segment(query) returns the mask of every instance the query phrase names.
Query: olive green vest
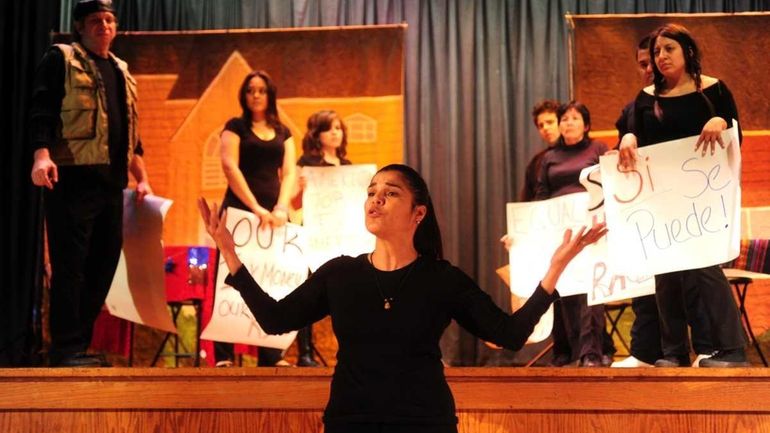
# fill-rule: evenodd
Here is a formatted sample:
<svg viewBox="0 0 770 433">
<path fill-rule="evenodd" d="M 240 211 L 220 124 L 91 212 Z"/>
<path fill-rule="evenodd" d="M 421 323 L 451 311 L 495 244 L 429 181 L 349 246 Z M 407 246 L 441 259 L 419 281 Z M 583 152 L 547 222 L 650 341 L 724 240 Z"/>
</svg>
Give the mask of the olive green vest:
<svg viewBox="0 0 770 433">
<path fill-rule="evenodd" d="M 52 160 L 59 165 L 89 165 L 110 163 L 108 126 L 106 93 L 102 79 L 96 66 L 82 46 L 77 43 L 71 45 L 59 44 L 55 46 L 62 51 L 65 61 L 64 96 L 61 109 L 61 130 L 59 142 L 50 151 Z M 138 142 L 137 115 L 136 103 L 137 99 L 136 81 L 130 74 L 126 63 L 110 53 L 111 60 L 118 66 L 124 77 L 128 128 L 128 162 L 133 156 L 134 150 Z"/>
</svg>

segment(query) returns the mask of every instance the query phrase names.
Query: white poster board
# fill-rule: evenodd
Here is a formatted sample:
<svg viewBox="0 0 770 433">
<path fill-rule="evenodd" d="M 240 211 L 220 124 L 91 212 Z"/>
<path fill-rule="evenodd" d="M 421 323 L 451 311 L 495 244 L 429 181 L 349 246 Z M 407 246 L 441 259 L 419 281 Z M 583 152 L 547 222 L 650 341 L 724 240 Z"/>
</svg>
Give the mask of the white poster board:
<svg viewBox="0 0 770 433">
<path fill-rule="evenodd" d="M 259 228 L 259 219 L 254 214 L 235 208 L 228 208 L 227 213 L 226 227 L 233 235 L 238 257 L 264 291 L 274 299 L 281 300 L 307 279 L 308 269 L 303 253 L 305 249 L 303 228 L 290 222 L 277 229 Z M 268 335 L 260 327 L 257 321 L 237 291 L 223 282 L 229 273 L 224 259 L 220 258 L 215 286 L 215 301 L 211 320 L 201 335 L 203 339 L 285 349 L 289 346 L 296 336 L 296 331 L 278 335 Z"/>
<path fill-rule="evenodd" d="M 588 305 L 597 305 L 642 296 L 655 294 L 655 281 L 653 275 L 626 275 L 613 268 L 608 259 L 608 248 L 606 235 L 589 248 L 595 258 L 591 278 L 591 289 L 588 293 L 587 300 Z M 591 219 L 600 222 L 605 221 L 604 204 L 601 173 L 599 164 L 581 170 L 580 181 L 589 194 L 588 211 Z"/>
<path fill-rule="evenodd" d="M 365 229 L 364 207 L 367 196 L 367 188 L 376 170 L 376 166 L 371 164 L 332 167 L 303 167 L 302 171 L 307 180 L 303 196 L 303 223 L 307 240 L 307 250 L 305 255 L 312 272 L 329 260 L 344 255 L 354 256 L 373 251 L 375 244 L 375 237 Z"/>
<path fill-rule="evenodd" d="M 595 219 L 602 220 L 601 209 L 587 192 L 570 194 L 547 200 L 523 203 L 508 203 L 508 234 L 514 240 L 509 254 L 511 270 L 511 291 L 519 297 L 529 297 L 547 271 L 553 253 L 563 240 L 563 232 L 570 227 L 574 232 L 583 226 L 590 227 Z M 588 306 L 655 293 L 653 276 L 626 276 L 614 271 L 608 263 L 606 236 L 594 244 L 586 247 L 569 265 L 558 280 L 556 287 L 561 296 L 587 294 Z"/>
<path fill-rule="evenodd" d="M 511 291 L 517 296 L 527 298 L 533 293 L 548 269 L 552 255 L 562 241 L 565 229 L 570 228 L 576 230 L 583 226 L 590 226 L 588 211 L 588 194 L 584 192 L 566 195 L 541 201 L 507 204 L 507 232 L 513 241 L 509 251 Z M 587 293 L 590 287 L 590 270 L 592 263 L 586 249 L 574 259 L 564 271 L 556 286 L 561 296 L 566 296 Z"/>
<path fill-rule="evenodd" d="M 614 270 L 631 274 L 657 274 L 704 267 L 723 263 L 733 259 L 739 255 L 740 231 L 740 156 L 737 122 L 734 127 L 722 132 L 722 139 L 727 147 L 726 151 L 717 146 L 715 154 L 694 152 L 697 136 L 662 143 L 638 149 L 639 157 L 635 170 L 623 172 L 619 170 L 617 152 L 600 157 L 608 234 L 609 259 Z"/>
<path fill-rule="evenodd" d="M 150 195 L 146 196 L 140 205 L 136 205 L 134 191 L 126 189 L 123 194 L 123 245 L 118 266 L 105 302 L 111 315 L 168 332 L 176 333 L 176 327 L 167 308 L 166 298 L 163 249 L 161 240 L 165 215 L 172 204 L 172 200 Z"/>
</svg>

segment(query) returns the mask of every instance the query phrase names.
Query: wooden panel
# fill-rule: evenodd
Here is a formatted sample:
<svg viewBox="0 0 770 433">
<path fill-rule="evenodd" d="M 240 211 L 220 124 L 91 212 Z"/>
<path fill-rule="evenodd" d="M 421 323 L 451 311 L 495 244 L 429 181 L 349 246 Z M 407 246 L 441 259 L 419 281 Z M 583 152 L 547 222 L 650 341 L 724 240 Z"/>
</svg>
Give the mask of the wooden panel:
<svg viewBox="0 0 770 433">
<path fill-rule="evenodd" d="M 348 149 L 351 162 L 383 164 L 403 161 L 403 52 L 405 24 L 380 26 L 353 26 L 331 28 L 180 32 L 122 32 L 115 40 L 112 50 L 127 61 L 138 82 L 139 96 L 139 131 L 145 151 L 144 159 L 155 193 L 175 201 L 165 218 L 163 240 L 169 245 L 198 245 L 210 242 L 202 227 L 195 203 L 202 196 L 212 201 L 220 202 L 226 190 L 226 180 L 221 170 L 218 138 L 227 120 L 241 114 L 237 96 L 242 80 L 253 69 L 267 70 L 277 86 L 277 109 L 282 122 L 287 125 L 299 150 L 309 114 L 320 109 L 336 109 L 344 118 L 349 130 Z M 374 134 L 358 137 L 350 133 L 355 125 L 370 129 Z M 55 41 L 66 41 L 70 35 L 54 35 Z"/>
<path fill-rule="evenodd" d="M 114 369 L 34 369 L 0 370 L 0 432 L 83 431 L 109 430 L 114 431 L 255 432 L 321 432 L 321 414 L 327 398 L 331 369 L 236 368 L 232 369 Z M 770 369 L 660 369 L 448 368 L 446 375 L 456 397 L 460 432 L 694 432 L 770 432 Z"/>
<path fill-rule="evenodd" d="M 92 433 L 98 431 L 123 432 L 163 432 L 198 433 L 274 432 L 289 433 L 317 432 L 322 431 L 321 411 L 267 411 L 223 410 L 181 410 L 109 411 L 51 411 L 0 413 L 0 431 L 11 433 L 34 433 L 47 432 Z"/>
</svg>

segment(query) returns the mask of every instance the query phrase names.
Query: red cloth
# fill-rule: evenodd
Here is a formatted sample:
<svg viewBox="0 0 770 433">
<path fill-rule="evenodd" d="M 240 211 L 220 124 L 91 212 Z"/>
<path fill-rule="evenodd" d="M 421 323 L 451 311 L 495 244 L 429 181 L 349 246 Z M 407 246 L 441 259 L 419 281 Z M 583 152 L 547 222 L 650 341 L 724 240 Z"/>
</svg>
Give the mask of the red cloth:
<svg viewBox="0 0 770 433">
<path fill-rule="evenodd" d="M 130 354 L 131 346 L 131 322 L 111 315 L 104 305 L 94 325 L 90 349 L 97 352 L 118 354 L 128 358 Z"/>
</svg>

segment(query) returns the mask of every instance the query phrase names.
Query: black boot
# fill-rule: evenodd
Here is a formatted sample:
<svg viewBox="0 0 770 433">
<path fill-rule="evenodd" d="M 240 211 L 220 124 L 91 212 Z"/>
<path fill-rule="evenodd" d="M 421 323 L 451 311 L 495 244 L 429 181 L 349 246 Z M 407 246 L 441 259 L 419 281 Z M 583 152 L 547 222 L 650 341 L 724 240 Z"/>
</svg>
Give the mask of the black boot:
<svg viewBox="0 0 770 433">
<path fill-rule="evenodd" d="M 297 366 L 304 367 L 317 367 L 321 365 L 314 359 L 313 355 L 312 332 L 312 325 L 311 325 L 299 330 L 297 335 L 298 351 L 298 357 Z"/>
</svg>

